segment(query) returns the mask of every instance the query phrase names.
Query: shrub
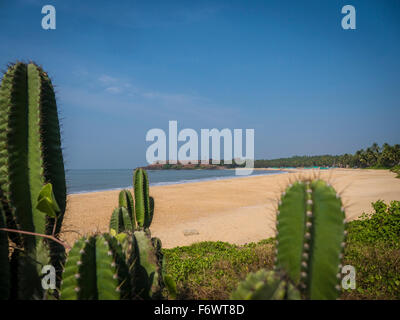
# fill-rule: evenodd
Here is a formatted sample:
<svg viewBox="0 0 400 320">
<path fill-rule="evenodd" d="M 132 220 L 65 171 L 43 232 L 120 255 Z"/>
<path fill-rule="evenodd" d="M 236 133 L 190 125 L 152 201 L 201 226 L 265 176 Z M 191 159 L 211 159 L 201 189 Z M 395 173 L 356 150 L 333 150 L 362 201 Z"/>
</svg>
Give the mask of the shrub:
<svg viewBox="0 0 400 320">
<path fill-rule="evenodd" d="M 369 214 L 363 213 L 360 219 L 352 221 L 348 225 L 349 236 L 348 240 L 351 242 L 356 242 L 366 244 L 372 244 L 383 243 L 392 247 L 400 247 L 400 201 L 392 201 L 389 206 L 382 201 L 380 200 L 371 204 L 375 212 Z"/>
</svg>

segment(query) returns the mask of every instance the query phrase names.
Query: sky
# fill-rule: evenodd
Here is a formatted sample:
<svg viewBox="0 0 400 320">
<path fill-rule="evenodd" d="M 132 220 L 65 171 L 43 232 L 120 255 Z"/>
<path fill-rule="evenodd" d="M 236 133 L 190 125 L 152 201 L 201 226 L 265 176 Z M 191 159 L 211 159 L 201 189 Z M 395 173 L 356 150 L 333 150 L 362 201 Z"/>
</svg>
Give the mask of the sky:
<svg viewBox="0 0 400 320">
<path fill-rule="evenodd" d="M 151 143 L 144 140 L 149 129 L 158 128 L 168 131 L 168 121 L 178 120 L 178 129 L 191 128 L 199 132 L 203 128 L 255 129 L 255 159 L 267 159 L 297 155 L 337 154 L 352 153 L 373 143 L 400 143 L 400 0 L 361 1 L 357 0 L 338 1 L 334 0 L 191 1 L 102 1 L 0 0 L 0 68 L 4 70 L 9 62 L 34 60 L 47 71 L 55 86 L 61 122 L 65 164 L 68 169 L 133 168 L 146 164 L 146 149 Z M 44 30 L 41 25 L 43 5 L 52 4 L 56 10 L 56 30 Z M 343 5 L 352 4 L 356 10 L 356 30 L 344 30 L 341 25 Z"/>
</svg>

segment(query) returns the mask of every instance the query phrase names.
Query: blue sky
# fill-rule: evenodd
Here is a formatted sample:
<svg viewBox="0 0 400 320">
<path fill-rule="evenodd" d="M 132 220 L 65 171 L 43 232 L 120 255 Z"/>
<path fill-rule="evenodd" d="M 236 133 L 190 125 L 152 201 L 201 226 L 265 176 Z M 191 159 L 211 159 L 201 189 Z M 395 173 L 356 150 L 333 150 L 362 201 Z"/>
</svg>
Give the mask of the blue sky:
<svg viewBox="0 0 400 320">
<path fill-rule="evenodd" d="M 309 154 L 331 154 L 352 153 L 375 142 L 400 143 L 399 121 L 400 117 L 400 0 L 362 1 L 309 0 L 275 1 L 97 1 L 6 0 L 0 2 L 0 67 L 16 60 L 34 60 L 46 69 L 56 86 L 58 103 L 62 120 L 64 155 L 67 168 L 130 168 L 146 164 L 145 152 L 150 143 L 145 141 L 146 132 L 153 128 L 168 129 L 168 120 L 177 120 L 179 130 L 188 127 L 197 130 L 204 128 L 255 128 L 255 154 L 257 159 Z M 341 26 L 341 7 L 350 3 L 357 9 L 357 30 L 343 30 Z M 41 25 L 41 7 L 48 3 L 56 7 L 57 30 L 42 30 Z"/>
</svg>

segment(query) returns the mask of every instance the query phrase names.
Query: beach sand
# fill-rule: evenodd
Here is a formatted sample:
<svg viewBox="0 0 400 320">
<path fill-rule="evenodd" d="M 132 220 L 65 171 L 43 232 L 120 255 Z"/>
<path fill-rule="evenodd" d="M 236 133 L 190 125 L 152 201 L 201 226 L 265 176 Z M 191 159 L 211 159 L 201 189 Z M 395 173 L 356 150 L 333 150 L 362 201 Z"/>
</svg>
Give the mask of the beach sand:
<svg viewBox="0 0 400 320">
<path fill-rule="evenodd" d="M 238 244 L 254 242 L 274 236 L 276 208 L 281 193 L 289 183 L 300 177 L 318 176 L 331 183 L 341 196 L 345 207 L 347 220 L 355 219 L 363 213 L 372 211 L 371 202 L 381 199 L 387 202 L 400 199 L 400 179 L 395 178 L 396 174 L 385 170 L 345 169 L 331 169 L 329 170 L 296 170 L 289 173 L 182 184 L 150 187 L 150 194 L 155 200 L 155 213 L 151 228 L 152 235 L 161 238 L 164 248 L 187 245 L 201 241 L 223 241 Z M 118 190 L 69 195 L 63 227 L 62 238 L 70 244 L 81 235 L 97 232 L 107 232 L 112 211 L 118 204 Z"/>
</svg>

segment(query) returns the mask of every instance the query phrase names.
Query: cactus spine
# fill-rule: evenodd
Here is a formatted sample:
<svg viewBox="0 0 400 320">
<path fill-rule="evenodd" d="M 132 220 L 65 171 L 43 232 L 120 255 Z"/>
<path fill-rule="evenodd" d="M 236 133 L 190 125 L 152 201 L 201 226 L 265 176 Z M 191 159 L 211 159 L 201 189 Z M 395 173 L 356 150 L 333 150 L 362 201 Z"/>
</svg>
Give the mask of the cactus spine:
<svg viewBox="0 0 400 320">
<path fill-rule="evenodd" d="M 56 234 L 60 231 L 65 210 L 66 196 L 66 187 L 57 108 L 53 86 L 46 72 L 33 63 L 26 64 L 18 62 L 10 66 L 3 77 L 0 90 L 0 185 L 2 208 L 7 228 L 43 234 L 51 234 L 56 220 L 47 216 L 37 208 L 38 198 L 40 191 L 45 183 L 51 183 L 54 187 L 54 194 L 60 210 L 57 217 Z M 13 272 L 17 272 L 21 275 L 10 277 L 18 280 L 17 297 L 23 299 L 40 298 L 43 292 L 40 285 L 39 276 L 35 270 L 39 268 L 36 262 L 43 259 L 43 250 L 48 250 L 41 237 L 8 233 L 9 237 L 18 245 L 21 252 L 14 255 L 14 265 Z M 60 265 L 60 259 L 63 249 L 55 243 L 49 243 L 51 254 L 52 263 L 57 269 Z"/>
<path fill-rule="evenodd" d="M 339 292 L 338 288 L 339 280 L 338 275 L 343 252 L 345 237 L 345 215 L 341 200 L 339 196 L 332 187 L 322 180 L 299 181 L 289 186 L 283 194 L 278 209 L 276 247 L 277 251 L 275 267 L 276 274 L 283 274 L 280 281 L 288 281 L 296 287 L 305 299 L 337 299 Z M 254 275 L 238 287 L 238 291 L 244 291 L 245 287 L 253 286 L 257 277 Z M 267 282 L 273 287 L 275 283 L 270 277 Z M 271 297 L 264 295 L 265 300 Z M 286 294 L 284 298 L 291 298 Z"/>
</svg>

